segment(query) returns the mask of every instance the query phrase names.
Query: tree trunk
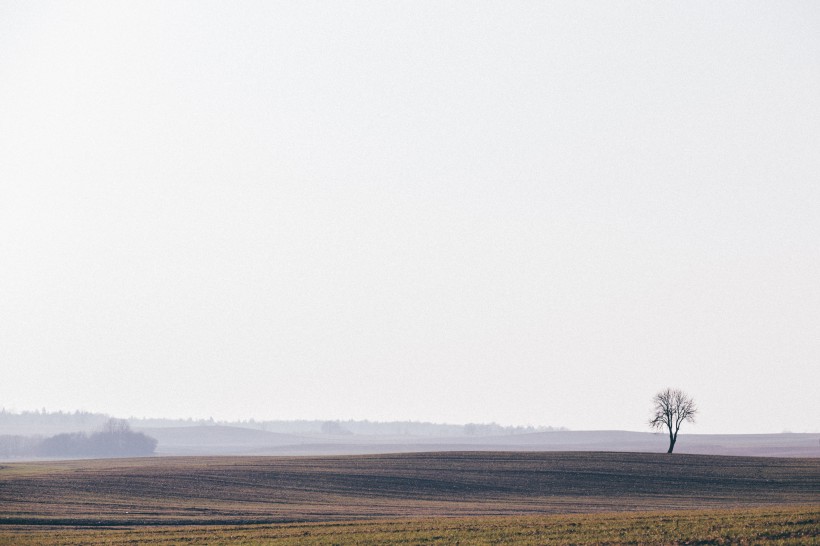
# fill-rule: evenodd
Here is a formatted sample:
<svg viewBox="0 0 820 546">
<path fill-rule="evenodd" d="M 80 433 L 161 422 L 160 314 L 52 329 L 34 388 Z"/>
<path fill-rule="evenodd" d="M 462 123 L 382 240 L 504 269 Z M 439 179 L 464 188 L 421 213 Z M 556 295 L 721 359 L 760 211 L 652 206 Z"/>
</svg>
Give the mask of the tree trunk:
<svg viewBox="0 0 820 546">
<path fill-rule="evenodd" d="M 676 441 L 676 438 L 672 437 L 670 437 L 670 444 L 668 449 L 667 454 L 669 454 L 673 453 L 674 446 Z"/>
</svg>

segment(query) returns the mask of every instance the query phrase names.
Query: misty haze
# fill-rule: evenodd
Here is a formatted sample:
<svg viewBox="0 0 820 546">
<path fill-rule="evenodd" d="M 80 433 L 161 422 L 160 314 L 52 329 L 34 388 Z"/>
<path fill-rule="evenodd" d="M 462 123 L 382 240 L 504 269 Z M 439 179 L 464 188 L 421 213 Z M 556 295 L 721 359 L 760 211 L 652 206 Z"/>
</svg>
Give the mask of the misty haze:
<svg viewBox="0 0 820 546">
<path fill-rule="evenodd" d="M 814 542 L 820 535 L 820 9 L 809 0 L 686 3 L 387 0 L 293 1 L 94 0 L 78 3 L 7 1 L 0 3 L 0 531 L 0 544 L 195 542 L 296 543 L 699 543 Z"/>
</svg>

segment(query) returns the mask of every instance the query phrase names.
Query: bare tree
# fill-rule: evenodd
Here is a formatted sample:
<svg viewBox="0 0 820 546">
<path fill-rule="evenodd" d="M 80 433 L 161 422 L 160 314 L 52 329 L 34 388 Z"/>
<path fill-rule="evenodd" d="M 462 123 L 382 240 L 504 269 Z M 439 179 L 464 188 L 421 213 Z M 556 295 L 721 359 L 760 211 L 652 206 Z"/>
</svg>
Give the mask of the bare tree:
<svg viewBox="0 0 820 546">
<path fill-rule="evenodd" d="M 681 424 L 685 421 L 694 422 L 697 409 L 693 399 L 684 392 L 678 389 L 668 388 L 657 393 L 653 399 L 653 417 L 649 423 L 652 428 L 659 430 L 668 429 L 670 443 L 667 453 L 672 454 Z"/>
<path fill-rule="evenodd" d="M 127 420 L 114 418 L 109 418 L 107 422 L 102 426 L 101 431 L 102 432 L 113 435 L 124 435 L 130 433 L 131 429 Z"/>
</svg>

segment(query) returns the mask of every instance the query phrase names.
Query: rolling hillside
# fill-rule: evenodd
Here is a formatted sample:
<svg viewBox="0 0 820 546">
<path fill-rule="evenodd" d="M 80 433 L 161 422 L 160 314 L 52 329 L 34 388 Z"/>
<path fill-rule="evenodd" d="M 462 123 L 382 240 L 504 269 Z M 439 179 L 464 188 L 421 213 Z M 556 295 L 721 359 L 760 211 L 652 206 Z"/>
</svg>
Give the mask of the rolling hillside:
<svg viewBox="0 0 820 546">
<path fill-rule="evenodd" d="M 0 469 L 0 524 L 55 524 L 110 525 L 267 523 L 297 521 L 327 521 L 372 518 L 527 515 L 581 512 L 710 509 L 820 503 L 820 459 L 733 457 L 585 452 L 579 453 L 452 452 L 332 457 L 168 457 L 4 464 Z"/>
</svg>

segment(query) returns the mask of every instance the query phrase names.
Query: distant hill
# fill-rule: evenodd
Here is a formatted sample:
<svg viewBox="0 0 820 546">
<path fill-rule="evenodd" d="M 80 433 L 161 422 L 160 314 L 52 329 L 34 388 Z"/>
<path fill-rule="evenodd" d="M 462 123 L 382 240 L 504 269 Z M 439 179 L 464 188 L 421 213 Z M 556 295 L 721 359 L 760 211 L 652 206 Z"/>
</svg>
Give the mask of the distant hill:
<svg viewBox="0 0 820 546">
<path fill-rule="evenodd" d="M 665 452 L 669 441 L 664 434 L 622 431 L 561 431 L 481 437 L 467 435 L 444 438 L 401 435 L 289 435 L 228 426 L 178 427 L 136 429 L 158 439 L 157 455 L 336 455 L 449 451 L 562 451 Z M 786 433 L 757 435 L 680 435 L 675 453 L 791 457 L 820 457 L 820 434 L 797 434 Z"/>
<path fill-rule="evenodd" d="M 239 427 L 223 426 L 219 425 L 207 426 L 199 426 L 148 428 L 134 428 L 158 441 L 157 453 L 161 455 L 239 455 L 269 450 L 273 451 L 284 446 L 304 446 L 317 441 L 309 438 L 295 435 L 276 433 Z"/>
<path fill-rule="evenodd" d="M 620 431 L 571 431 L 546 427 L 506 427 L 495 424 L 452 425 L 418 422 L 324 421 L 259 421 L 217 422 L 212 420 L 132 419 L 127 421 L 134 430 L 157 440 L 156 455 L 325 455 L 399 453 L 433 451 L 568 451 L 665 452 L 668 438 L 662 433 Z M 676 445 L 675 453 L 793 457 L 820 457 L 820 434 L 782 434 L 725 435 L 682 434 Z M 40 411 L 17 413 L 0 410 L 0 449 L 0 457 L 13 453 L 34 453 L 35 438 L 67 433 L 94 432 L 110 418 L 106 415 L 86 412 L 65 413 Z"/>
</svg>

